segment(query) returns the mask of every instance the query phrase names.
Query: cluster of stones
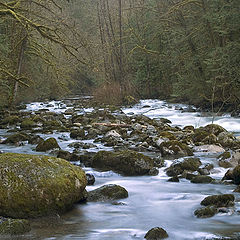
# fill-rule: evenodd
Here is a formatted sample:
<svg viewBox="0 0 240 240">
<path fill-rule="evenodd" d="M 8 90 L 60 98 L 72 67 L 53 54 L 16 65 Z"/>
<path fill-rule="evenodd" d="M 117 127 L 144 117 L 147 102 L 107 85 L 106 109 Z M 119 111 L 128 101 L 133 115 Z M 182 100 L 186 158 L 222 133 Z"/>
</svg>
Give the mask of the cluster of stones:
<svg viewBox="0 0 240 240">
<path fill-rule="evenodd" d="M 13 166 L 13 172 L 8 172 L 10 168 L 7 164 L 0 172 L 0 187 L 6 187 L 12 189 L 14 194 L 19 191 L 24 200 L 20 201 L 19 206 L 26 205 L 26 209 L 18 209 L 15 205 L 16 195 L 12 196 L 3 204 L 0 196 L 0 214 L 4 217 L 36 217 L 48 214 L 52 211 L 61 212 L 71 207 L 74 202 L 83 201 L 114 201 L 128 196 L 126 189 L 116 185 L 104 186 L 88 193 L 84 189 L 87 184 L 94 184 L 94 176 L 89 174 L 85 175 L 81 169 L 68 163 L 68 167 L 74 176 L 70 182 L 74 183 L 71 190 L 67 189 L 70 185 L 69 178 L 60 183 L 65 186 L 68 193 L 72 191 L 71 202 L 65 202 L 64 193 L 60 193 L 60 197 L 56 197 L 55 193 L 50 190 L 57 183 L 49 183 L 48 179 L 57 169 L 49 170 L 47 165 L 42 167 L 47 173 L 41 171 L 42 176 L 38 175 L 38 168 L 44 161 L 48 164 L 54 162 L 65 167 L 67 162 L 62 159 L 69 161 L 79 161 L 86 166 L 92 167 L 101 170 L 112 170 L 125 176 L 144 175 L 157 175 L 159 167 L 164 166 L 164 159 L 173 159 L 182 157 L 182 161 L 174 161 L 172 165 L 166 169 L 166 174 L 170 177 L 169 181 L 178 182 L 180 178 L 185 178 L 194 183 L 212 183 L 216 181 L 209 176 L 214 166 L 211 164 L 203 165 L 199 158 L 193 156 L 194 151 L 206 151 L 219 153 L 219 167 L 231 168 L 225 175 L 222 181 L 230 181 L 237 186 L 236 192 L 240 192 L 240 140 L 217 124 L 212 124 L 195 129 L 192 125 L 182 128 L 170 126 L 171 122 L 167 119 L 151 119 L 142 115 L 128 116 L 119 109 L 111 108 L 97 109 L 90 113 L 82 114 L 76 114 L 80 107 L 77 103 L 72 109 L 68 110 L 63 114 L 57 114 L 46 110 L 41 110 L 33 113 L 25 112 L 2 112 L 0 116 L 0 128 L 9 129 L 8 135 L 0 143 L 17 145 L 32 144 L 38 152 L 54 151 L 58 158 L 50 157 L 0 154 L 0 161 L 10 159 L 18 165 L 20 159 L 25 159 L 21 164 L 29 169 L 34 165 L 37 179 L 23 169 L 24 175 Z M 206 207 L 194 211 L 197 217 L 209 217 L 234 205 L 234 197 L 231 193 L 227 195 L 212 196 L 211 204 L 206 204 L 204 199 L 201 204 Z M 50 133 L 55 132 L 70 132 L 70 138 L 77 140 L 69 146 L 73 148 L 72 154 L 60 148 L 57 140 L 53 138 L 45 139 L 41 138 L 38 133 Z M 113 152 L 101 151 L 95 154 L 83 151 L 96 145 L 81 142 L 87 139 L 94 139 L 95 143 L 100 143 L 113 148 Z M 33 188 L 38 190 L 31 199 L 47 200 L 48 205 L 44 202 L 39 202 L 39 209 L 34 208 L 25 200 L 24 190 L 27 195 Z M 158 154 L 161 158 L 151 158 L 139 152 L 153 152 Z M 33 183 L 19 184 L 22 180 L 22 176 L 29 176 Z M 3 178 L 7 173 L 9 177 L 7 181 Z M 21 190 L 20 185 L 24 185 L 27 189 Z M 46 182 L 49 190 L 44 189 Z M 155 232 L 162 231 L 157 228 Z M 146 239 L 151 239 L 147 234 Z M 1 189 L 3 193 L 7 190 Z M 14 182 L 11 181 L 14 177 Z M 61 164 L 59 162 L 61 157 Z"/>
</svg>

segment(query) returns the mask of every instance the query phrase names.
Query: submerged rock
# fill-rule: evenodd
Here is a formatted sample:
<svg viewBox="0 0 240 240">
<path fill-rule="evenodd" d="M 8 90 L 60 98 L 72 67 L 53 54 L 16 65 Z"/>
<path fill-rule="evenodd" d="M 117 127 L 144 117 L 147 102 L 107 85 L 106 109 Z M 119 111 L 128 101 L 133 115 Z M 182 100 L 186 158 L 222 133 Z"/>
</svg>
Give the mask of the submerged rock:
<svg viewBox="0 0 240 240">
<path fill-rule="evenodd" d="M 110 185 L 105 185 L 92 191 L 88 192 L 87 202 L 88 201 L 100 201 L 104 202 L 107 201 L 111 201 L 126 198 L 128 197 L 128 193 L 126 189 L 118 185 L 112 184 L 108 184 Z"/>
<path fill-rule="evenodd" d="M 167 233 L 164 229 L 159 227 L 155 227 L 148 231 L 144 237 L 145 239 L 150 240 L 159 240 L 163 239 L 168 238 L 168 234 Z"/>
<path fill-rule="evenodd" d="M 136 175 L 145 175 L 149 174 L 149 171 L 155 166 L 154 161 L 153 159 L 140 153 L 134 152 L 135 151 L 126 150 L 128 151 L 111 152 L 103 151 L 99 151 L 92 159 L 91 165 L 93 167 L 105 170 L 112 170 L 127 176 Z"/>
<path fill-rule="evenodd" d="M 45 152 L 49 150 L 56 149 L 60 149 L 60 146 L 58 144 L 56 139 L 54 138 L 50 138 L 44 141 L 41 141 L 36 147 L 36 151 L 43 152 Z"/>
<path fill-rule="evenodd" d="M 6 218 L 0 217 L 0 235 L 18 235 L 23 234 L 30 231 L 31 229 L 30 224 L 28 220 L 20 219 L 16 219 Z"/>
<path fill-rule="evenodd" d="M 0 155 L 0 207 L 0 215 L 7 217 L 20 218 L 32 218 L 63 212 L 73 206 L 73 203 L 78 202 L 82 197 L 83 190 L 85 189 L 87 183 L 85 174 L 81 168 L 73 165 L 62 159 L 53 157 L 45 156 L 23 154 L 5 153 Z"/>
</svg>

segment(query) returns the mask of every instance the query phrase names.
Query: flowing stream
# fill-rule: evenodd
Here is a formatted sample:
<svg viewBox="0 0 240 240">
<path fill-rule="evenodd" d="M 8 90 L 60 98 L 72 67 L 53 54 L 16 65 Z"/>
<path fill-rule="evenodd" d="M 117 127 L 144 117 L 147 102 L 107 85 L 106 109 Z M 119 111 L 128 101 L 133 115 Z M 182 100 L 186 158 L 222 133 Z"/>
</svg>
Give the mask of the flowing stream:
<svg viewBox="0 0 240 240">
<path fill-rule="evenodd" d="M 235 193 L 236 200 L 235 211 L 215 215 L 214 217 L 203 219 L 199 219 L 194 216 L 194 211 L 200 207 L 200 203 L 202 199 L 209 195 L 230 193 L 234 190 L 235 186 L 231 185 L 213 184 L 194 184 L 185 179 L 181 179 L 179 183 L 167 182 L 168 177 L 163 170 L 173 162 L 166 159 L 166 166 L 160 169 L 158 176 L 124 177 L 111 171 L 105 172 L 99 172 L 89 168 L 85 168 L 85 172 L 90 172 L 94 174 L 96 178 L 95 186 L 88 186 L 86 190 L 91 190 L 99 187 L 105 184 L 118 184 L 126 188 L 129 193 L 129 197 L 118 202 L 118 204 L 106 203 L 88 203 L 74 206 L 75 208 L 60 217 L 48 218 L 33 220 L 32 224 L 33 228 L 31 232 L 23 237 L 15 238 L 33 240 L 37 239 L 54 240 L 76 240 L 80 239 L 89 240 L 126 240 L 143 239 L 147 231 L 154 227 L 162 227 L 167 231 L 171 240 L 210 239 L 221 236 L 229 237 L 240 234 L 240 193 Z M 166 118 L 172 121 L 172 124 L 182 127 L 188 125 L 192 125 L 198 127 L 212 122 L 212 116 L 197 112 L 187 112 L 188 106 L 180 104 L 169 104 L 163 101 L 157 100 L 142 100 L 139 104 L 128 108 L 123 108 L 124 112 L 129 115 L 138 114 L 143 114 L 151 118 Z M 214 122 L 233 132 L 238 136 L 240 132 L 240 118 L 234 118 L 227 115 L 215 117 Z M 48 108 L 52 111 L 59 113 L 63 112 L 72 107 L 68 107 L 60 101 L 53 101 L 46 104 L 40 103 L 32 103 L 27 105 L 26 111 L 34 111 L 44 108 Z M 201 152 L 194 155 L 199 157 L 203 163 L 211 162 L 216 166 L 215 171 L 211 176 L 220 180 L 227 170 L 217 167 L 216 155 Z M 61 148 L 68 151 L 71 151 L 67 145 L 73 141 L 69 136 L 69 133 L 55 133 L 48 135 L 40 135 L 45 138 L 54 137 L 58 140 Z M 18 147 L 7 145 L 0 145 L 0 150 L 7 152 L 15 152 L 37 154 L 33 149 L 34 145 L 27 145 Z M 92 151 L 106 150 L 111 151 L 112 147 L 105 147 L 100 144 L 87 150 Z M 94 110 L 90 108 L 81 110 L 78 112 L 89 112 Z M 0 136 L 6 135 L 6 130 L 1 129 Z M 85 142 L 91 143 L 91 139 Z"/>
</svg>

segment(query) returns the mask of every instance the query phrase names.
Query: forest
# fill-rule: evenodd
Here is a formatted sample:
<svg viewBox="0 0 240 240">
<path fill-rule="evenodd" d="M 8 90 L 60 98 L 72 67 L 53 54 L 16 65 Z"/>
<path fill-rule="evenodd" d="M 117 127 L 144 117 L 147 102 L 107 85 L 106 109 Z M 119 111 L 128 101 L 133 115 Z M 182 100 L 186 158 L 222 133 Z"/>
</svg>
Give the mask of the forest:
<svg viewBox="0 0 240 240">
<path fill-rule="evenodd" d="M 97 0 L 0 0 L 0 105 L 10 107 L 14 106 L 20 102 L 49 99 L 62 98 L 67 95 L 82 94 L 89 94 L 94 95 L 97 101 L 109 104 L 128 104 L 137 99 L 156 98 L 176 102 L 182 102 L 217 111 L 234 111 L 239 107 L 240 101 L 240 7 L 239 0 Z"/>
</svg>

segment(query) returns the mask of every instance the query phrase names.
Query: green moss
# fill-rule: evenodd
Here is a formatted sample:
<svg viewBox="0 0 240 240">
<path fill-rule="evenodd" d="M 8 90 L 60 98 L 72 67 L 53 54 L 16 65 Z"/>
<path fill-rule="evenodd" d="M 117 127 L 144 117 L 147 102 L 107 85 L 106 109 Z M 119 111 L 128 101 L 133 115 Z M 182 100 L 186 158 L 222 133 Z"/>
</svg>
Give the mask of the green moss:
<svg viewBox="0 0 240 240">
<path fill-rule="evenodd" d="M 161 133 L 160 131 L 160 136 L 164 138 L 168 138 L 170 140 L 176 140 L 176 137 L 170 132 L 166 131 L 162 131 Z"/>
<path fill-rule="evenodd" d="M 25 119 L 24 122 L 23 120 L 20 126 L 22 129 L 31 129 L 37 126 L 35 122 L 33 120 L 29 119 Z"/>
<path fill-rule="evenodd" d="M 204 131 L 209 132 L 207 133 L 213 134 L 217 136 L 222 132 L 227 132 L 226 129 L 225 129 L 219 125 L 215 124 L 210 124 L 208 125 L 204 127 L 203 126 Z"/>
<path fill-rule="evenodd" d="M 150 240 L 158 240 L 168 238 L 168 234 L 167 233 L 164 229 L 159 227 L 155 227 L 148 231 L 144 237 L 145 239 Z"/>
<path fill-rule="evenodd" d="M 228 151 L 226 151 L 224 152 L 217 157 L 218 159 L 223 160 L 230 159 L 231 157 L 231 153 Z"/>
<path fill-rule="evenodd" d="M 70 208 L 74 202 L 80 200 L 82 191 L 83 191 L 86 185 L 86 177 L 83 171 L 78 167 L 73 165 L 62 159 L 53 157 L 21 154 L 8 153 L 6 154 L 0 154 L 0 193 L 0 215 L 8 217 L 21 218 L 37 217 L 52 214 L 50 213 L 62 212 Z"/>
<path fill-rule="evenodd" d="M 30 231 L 31 229 L 29 221 L 22 219 L 8 219 L 0 217 L 0 234 L 9 235 L 18 235 L 23 234 Z"/>
</svg>

